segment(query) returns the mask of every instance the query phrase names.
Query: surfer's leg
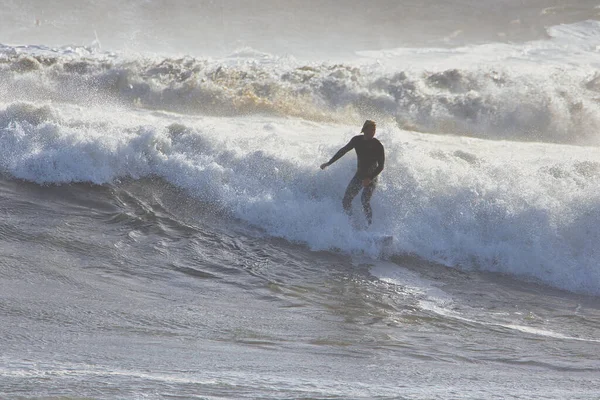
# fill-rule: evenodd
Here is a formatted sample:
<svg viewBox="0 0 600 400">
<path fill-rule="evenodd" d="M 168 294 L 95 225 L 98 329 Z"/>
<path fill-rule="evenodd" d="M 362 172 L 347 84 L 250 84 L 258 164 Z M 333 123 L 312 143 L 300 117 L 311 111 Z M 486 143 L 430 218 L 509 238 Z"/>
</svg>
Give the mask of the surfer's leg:
<svg viewBox="0 0 600 400">
<path fill-rule="evenodd" d="M 360 181 L 358 177 L 354 176 L 348 185 L 342 202 L 345 212 L 349 215 L 351 215 L 351 207 L 352 201 L 356 196 L 360 190 L 362 186 Z"/>
<path fill-rule="evenodd" d="M 372 221 L 372 209 L 370 205 L 370 200 L 372 196 L 376 186 L 376 181 L 373 181 L 370 185 L 364 188 L 362 193 L 361 200 L 366 218 L 369 225 L 371 225 Z"/>
</svg>

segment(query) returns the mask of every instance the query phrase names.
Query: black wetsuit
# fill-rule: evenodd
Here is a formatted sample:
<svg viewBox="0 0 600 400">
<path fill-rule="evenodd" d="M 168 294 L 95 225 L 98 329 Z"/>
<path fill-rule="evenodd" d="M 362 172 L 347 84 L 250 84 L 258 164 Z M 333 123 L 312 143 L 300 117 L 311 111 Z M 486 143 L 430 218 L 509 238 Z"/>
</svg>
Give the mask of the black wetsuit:
<svg viewBox="0 0 600 400">
<path fill-rule="evenodd" d="M 384 148 L 380 141 L 374 138 L 366 139 L 364 135 L 359 135 L 352 138 L 349 143 L 338 151 L 327 164 L 332 164 L 344 155 L 350 150 L 355 149 L 357 156 L 357 171 L 347 187 L 342 203 L 345 211 L 349 214 L 351 213 L 351 203 L 362 187 L 362 179 L 371 178 L 371 184 L 363 189 L 361 200 L 368 223 L 371 224 L 372 220 L 372 210 L 370 204 L 370 200 L 377 183 L 377 177 L 384 168 L 385 157 Z"/>
</svg>

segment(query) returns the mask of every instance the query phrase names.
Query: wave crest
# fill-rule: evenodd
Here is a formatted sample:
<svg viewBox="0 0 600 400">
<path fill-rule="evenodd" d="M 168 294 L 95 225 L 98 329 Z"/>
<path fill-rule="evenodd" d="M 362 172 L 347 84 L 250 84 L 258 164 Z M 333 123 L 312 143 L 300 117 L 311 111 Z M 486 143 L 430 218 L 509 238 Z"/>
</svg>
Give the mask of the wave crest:
<svg viewBox="0 0 600 400">
<path fill-rule="evenodd" d="M 118 104 L 133 107 L 201 115 L 232 116 L 255 114 L 299 117 L 307 120 L 356 123 L 365 118 L 395 121 L 401 128 L 431 133 L 474 136 L 482 138 L 584 144 L 597 144 L 600 125 L 600 110 L 597 97 L 597 72 L 583 68 L 571 70 L 554 66 L 529 71 L 509 67 L 497 68 L 481 67 L 464 69 L 454 68 L 437 71 L 419 70 L 390 71 L 376 66 L 336 64 L 303 65 L 290 60 L 271 57 L 254 58 L 245 53 L 222 60 L 198 59 L 192 57 L 159 59 L 141 58 L 126 59 L 110 54 L 92 56 L 75 52 L 45 54 L 12 52 L 3 47 L 0 53 L 0 89 L 12 94 L 20 101 L 58 101 L 79 104 Z"/>
</svg>

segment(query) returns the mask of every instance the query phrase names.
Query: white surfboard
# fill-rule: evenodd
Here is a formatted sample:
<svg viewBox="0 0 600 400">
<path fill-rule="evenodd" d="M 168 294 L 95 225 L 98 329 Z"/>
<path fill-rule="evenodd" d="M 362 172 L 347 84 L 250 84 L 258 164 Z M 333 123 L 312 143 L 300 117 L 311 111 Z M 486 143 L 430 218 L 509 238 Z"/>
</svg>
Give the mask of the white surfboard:
<svg viewBox="0 0 600 400">
<path fill-rule="evenodd" d="M 370 235 L 370 239 L 376 247 L 382 256 L 388 256 L 393 254 L 394 248 L 395 237 L 392 235 L 380 233 L 373 233 Z"/>
<path fill-rule="evenodd" d="M 394 236 L 393 235 L 383 234 L 373 234 L 373 239 L 374 241 L 383 245 L 389 245 L 393 244 L 394 240 Z"/>
</svg>

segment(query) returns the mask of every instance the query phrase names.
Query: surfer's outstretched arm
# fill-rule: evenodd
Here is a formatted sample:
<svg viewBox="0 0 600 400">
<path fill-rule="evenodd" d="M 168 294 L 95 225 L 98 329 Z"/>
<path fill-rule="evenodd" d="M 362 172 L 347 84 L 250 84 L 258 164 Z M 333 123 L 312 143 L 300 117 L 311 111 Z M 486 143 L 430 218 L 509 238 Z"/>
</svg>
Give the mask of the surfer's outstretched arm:
<svg viewBox="0 0 600 400">
<path fill-rule="evenodd" d="M 352 138 L 349 143 L 340 149 L 329 161 L 325 163 L 320 166 L 321 169 L 324 169 L 339 159 L 349 151 L 353 149 L 355 146 L 355 138 Z"/>
</svg>

